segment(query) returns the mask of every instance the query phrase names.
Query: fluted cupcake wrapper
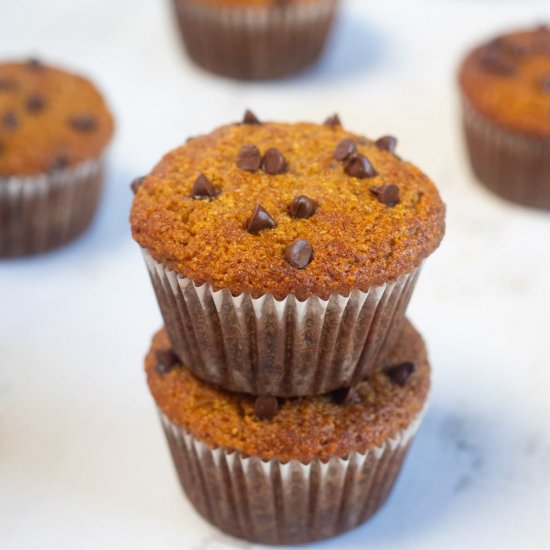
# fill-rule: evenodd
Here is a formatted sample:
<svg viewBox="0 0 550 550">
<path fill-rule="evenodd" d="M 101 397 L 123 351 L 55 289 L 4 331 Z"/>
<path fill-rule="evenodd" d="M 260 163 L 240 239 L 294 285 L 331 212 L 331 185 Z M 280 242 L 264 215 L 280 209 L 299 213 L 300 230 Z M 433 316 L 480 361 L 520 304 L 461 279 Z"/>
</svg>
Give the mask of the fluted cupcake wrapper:
<svg viewBox="0 0 550 550">
<path fill-rule="evenodd" d="M 280 77 L 297 72 L 315 62 L 321 53 L 331 28 L 338 0 L 312 0 L 308 2 L 275 2 L 263 5 L 225 5 L 197 0 L 173 0 L 176 16 L 185 46 L 191 58 L 200 66 L 215 73 L 239 79 L 267 79 Z"/>
<path fill-rule="evenodd" d="M 214 290 L 210 284 L 199 285 L 155 261 L 148 251 L 144 250 L 145 259 L 173 349 L 187 367 L 202 380 L 216 384 L 229 391 L 282 397 L 316 395 L 355 384 L 382 367 L 385 354 L 392 349 L 400 334 L 405 318 L 405 312 L 419 273 L 420 267 L 392 282 L 370 288 L 366 293 L 355 289 L 347 296 L 332 294 L 327 301 L 313 296 L 301 302 L 291 295 L 279 301 L 270 293 L 254 299 L 248 292 L 234 297 L 228 289 Z"/>
<path fill-rule="evenodd" d="M 37 176 L 15 177 L 0 177 L 0 257 L 21 256 L 44 252 L 67 242 L 79 235 L 91 222 L 97 208 L 103 184 L 104 157 L 83 162 L 73 167 L 57 169 Z"/>
<path fill-rule="evenodd" d="M 333 457 L 327 462 L 314 460 L 307 464 L 294 460 L 284 463 L 274 458 L 266 462 L 256 457 L 245 457 L 237 452 L 229 452 L 221 448 L 211 449 L 184 429 L 173 423 L 159 410 L 162 423 L 179 479 L 186 495 L 197 510 L 205 519 L 226 533 L 255 542 L 271 544 L 292 544 L 303 543 L 332 537 L 358 526 L 374 514 L 386 500 L 396 480 L 407 452 L 421 422 L 422 412 L 409 427 L 384 443 L 381 447 L 372 449 L 365 453 L 352 453 L 346 458 Z"/>
<path fill-rule="evenodd" d="M 485 186 L 500 196 L 511 201 L 528 206 L 550 209 L 550 139 L 532 137 L 493 123 L 475 109 L 464 97 L 462 102 L 463 116 L 463 124 L 470 161 L 474 173 Z"/>
</svg>

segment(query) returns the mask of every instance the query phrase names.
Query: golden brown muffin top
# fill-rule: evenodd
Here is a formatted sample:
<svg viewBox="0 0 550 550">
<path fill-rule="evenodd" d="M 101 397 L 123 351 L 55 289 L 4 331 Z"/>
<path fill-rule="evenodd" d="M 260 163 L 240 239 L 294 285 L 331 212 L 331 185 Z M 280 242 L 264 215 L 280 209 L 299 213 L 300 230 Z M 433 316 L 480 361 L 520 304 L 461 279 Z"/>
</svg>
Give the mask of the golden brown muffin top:
<svg viewBox="0 0 550 550">
<path fill-rule="evenodd" d="M 36 60 L 24 62 L 12 62 L 0 63 L 0 176 L 41 174 L 57 168 L 75 165 L 88 159 L 97 157 L 106 146 L 113 132 L 113 119 L 101 95 L 91 82 L 80 76 L 53 67 L 47 66 Z"/>
<path fill-rule="evenodd" d="M 294 4 L 308 4 L 319 2 L 319 0 L 194 0 L 200 3 L 220 5 L 223 6 L 251 6 L 255 7 L 274 6 L 282 6 Z"/>
<path fill-rule="evenodd" d="M 325 125 L 305 123 L 289 124 L 271 123 L 228 124 L 207 135 L 197 137 L 165 156 L 138 188 L 131 212 L 132 235 L 156 260 L 197 283 L 209 282 L 217 289 L 228 288 L 235 294 L 247 291 L 254 296 L 271 293 L 280 298 L 292 293 L 302 299 L 313 294 L 326 298 L 332 293 L 348 294 L 353 289 L 367 290 L 371 286 L 393 280 L 417 267 L 439 244 L 443 236 L 445 208 L 434 185 L 419 169 L 388 151 L 395 144 L 390 138 L 375 142 L 344 130 L 339 124 Z"/>
<path fill-rule="evenodd" d="M 228 392 L 198 379 L 174 357 L 171 361 L 165 358 L 171 354 L 167 333 L 163 330 L 156 334 L 145 361 L 149 387 L 160 410 L 175 424 L 183 427 L 211 448 L 221 447 L 231 451 L 235 450 L 246 456 L 256 456 L 266 460 L 275 457 L 282 461 L 297 460 L 307 463 L 316 458 L 326 461 L 332 456 L 345 457 L 354 452 L 362 453 L 380 446 L 412 423 L 422 410 L 428 395 L 430 383 L 430 369 L 423 340 L 411 325 L 407 322 L 399 343 L 387 359 L 387 372 L 380 372 L 351 389 L 347 395 L 341 391 L 322 396 L 302 398 L 278 399 L 278 410 L 265 413 L 269 406 L 259 405 L 268 418 L 258 416 L 258 401 L 267 399 Z M 411 361 L 416 366 L 411 374 Z"/>
<path fill-rule="evenodd" d="M 543 26 L 536 29 L 506 34 L 493 39 L 470 52 L 463 62 L 459 72 L 459 82 L 464 96 L 475 109 L 494 122 L 527 135 L 546 138 L 550 138 L 550 30 Z"/>
</svg>

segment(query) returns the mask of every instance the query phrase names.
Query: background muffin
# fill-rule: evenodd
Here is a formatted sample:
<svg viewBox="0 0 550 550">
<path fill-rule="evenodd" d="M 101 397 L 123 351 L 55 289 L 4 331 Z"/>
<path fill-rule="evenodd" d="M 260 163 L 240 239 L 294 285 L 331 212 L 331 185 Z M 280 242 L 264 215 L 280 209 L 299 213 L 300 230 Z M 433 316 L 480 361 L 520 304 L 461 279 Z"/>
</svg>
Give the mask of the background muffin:
<svg viewBox="0 0 550 550">
<path fill-rule="evenodd" d="M 468 54 L 460 69 L 459 80 L 463 106 L 463 121 L 470 160 L 473 170 L 483 184 L 502 197 L 524 205 L 550 209 L 550 30 L 544 26 L 532 30 L 516 32 L 500 36 L 478 47 Z"/>
<path fill-rule="evenodd" d="M 172 0 L 183 42 L 190 56 L 198 65 L 214 73 L 240 79 L 269 79 L 282 77 L 297 72 L 314 63 L 320 55 L 327 40 L 339 0 Z"/>
<path fill-rule="evenodd" d="M 102 97 L 93 84 L 83 77 L 52 67 L 46 66 L 36 59 L 25 62 L 0 63 L 0 256 L 13 256 L 41 252 L 60 245 L 75 237 L 89 225 L 97 207 L 103 180 L 103 154 L 113 132 L 113 119 Z"/>
<path fill-rule="evenodd" d="M 165 156 L 152 173 L 142 180 L 133 204 L 131 218 L 133 237 L 143 248 L 171 342 L 178 356 L 201 378 L 234 391 L 281 396 L 318 394 L 357 382 L 378 367 L 381 354 L 396 341 L 421 262 L 438 246 L 444 232 L 444 206 L 432 182 L 417 167 L 394 156 L 395 139 L 387 137 L 375 142 L 345 131 L 340 125 L 249 123 L 222 127 L 209 135 L 197 138 Z"/>
<path fill-rule="evenodd" d="M 299 543 L 330 537 L 354 527 L 366 520 L 382 505 L 390 492 L 419 423 L 428 393 L 430 371 L 423 342 L 411 325 L 407 324 L 397 345 L 388 358 L 384 371 L 350 389 L 340 390 L 330 395 L 282 400 L 229 393 L 199 380 L 185 367 L 180 364 L 170 348 L 166 332 L 156 334 L 146 362 L 149 386 L 157 404 L 180 481 L 189 499 L 204 517 L 219 528 L 237 537 L 270 544 Z"/>
</svg>

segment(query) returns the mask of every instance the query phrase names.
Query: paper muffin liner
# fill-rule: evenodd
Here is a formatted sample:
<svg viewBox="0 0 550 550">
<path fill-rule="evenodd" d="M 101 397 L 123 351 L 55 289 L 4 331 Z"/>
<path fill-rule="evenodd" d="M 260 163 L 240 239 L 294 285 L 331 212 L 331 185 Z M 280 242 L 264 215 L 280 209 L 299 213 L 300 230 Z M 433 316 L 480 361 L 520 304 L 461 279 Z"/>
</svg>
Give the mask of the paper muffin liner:
<svg viewBox="0 0 550 550">
<path fill-rule="evenodd" d="M 334 456 L 327 463 L 316 459 L 307 464 L 294 460 L 284 463 L 275 458 L 265 462 L 257 457 L 246 457 L 235 451 L 230 452 L 222 448 L 211 449 L 184 428 L 174 424 L 159 410 L 162 424 L 180 482 L 186 495 L 198 512 L 208 521 L 223 531 L 236 537 L 267 544 L 293 544 L 309 542 L 332 537 L 358 526 L 372 516 L 386 500 L 396 480 L 407 452 L 421 421 L 422 413 L 405 429 L 379 447 L 364 453 L 353 452 L 345 459 Z"/>
<path fill-rule="evenodd" d="M 191 58 L 200 66 L 214 73 L 240 79 L 272 79 L 292 74 L 314 63 L 320 55 L 331 29 L 338 0 L 311 0 L 307 2 L 274 2 L 263 5 L 226 5 L 198 0 L 173 0 L 173 5 L 183 42 Z"/>
<path fill-rule="evenodd" d="M 15 177 L 0 177 L 0 257 L 22 256 L 44 252 L 70 241 L 86 229 L 91 222 L 97 208 L 103 184 L 105 158 L 101 157 L 82 162 L 76 166 L 54 170 L 50 173 L 35 176 Z"/>
<path fill-rule="evenodd" d="M 463 123 L 467 147 L 472 168 L 481 183 L 498 195 L 513 202 L 533 207 L 550 209 L 550 139 L 537 139 L 493 123 L 475 109 L 467 100 L 463 98 Z"/>
<path fill-rule="evenodd" d="M 292 294 L 279 301 L 270 293 L 254 299 L 247 291 L 234 297 L 229 289 L 214 290 L 210 284 L 199 285 L 155 261 L 148 251 L 143 250 L 145 259 L 173 350 L 197 377 L 231 391 L 282 397 L 317 395 L 359 382 L 383 365 L 384 356 L 396 343 L 404 323 L 406 310 L 419 273 L 420 267 L 392 282 L 372 287 L 365 293 L 355 289 L 347 296 L 333 294 L 326 300 L 313 296 L 301 302 Z"/>
</svg>

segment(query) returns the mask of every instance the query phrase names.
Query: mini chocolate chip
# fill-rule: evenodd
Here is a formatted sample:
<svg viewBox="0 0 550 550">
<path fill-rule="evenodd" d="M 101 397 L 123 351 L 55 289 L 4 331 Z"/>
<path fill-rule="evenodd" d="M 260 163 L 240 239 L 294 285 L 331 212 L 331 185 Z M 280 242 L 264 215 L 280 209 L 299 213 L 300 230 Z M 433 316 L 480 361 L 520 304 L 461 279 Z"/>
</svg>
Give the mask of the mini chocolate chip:
<svg viewBox="0 0 550 550">
<path fill-rule="evenodd" d="M 145 178 L 145 175 L 141 177 L 136 178 L 131 182 L 130 187 L 133 193 L 136 194 L 138 190 L 141 186 Z"/>
<path fill-rule="evenodd" d="M 355 388 L 348 388 L 341 388 L 333 391 L 331 395 L 334 402 L 339 405 L 352 404 L 361 402 L 361 397 Z"/>
<path fill-rule="evenodd" d="M 310 218 L 314 214 L 316 210 L 316 206 L 314 202 L 306 196 L 300 195 L 294 198 L 290 204 L 288 210 L 291 217 L 297 219 L 301 219 Z"/>
<path fill-rule="evenodd" d="M 0 91 L 12 91 L 17 89 L 18 87 L 17 83 L 13 80 L 5 78 L 0 78 Z"/>
<path fill-rule="evenodd" d="M 481 58 L 481 63 L 486 71 L 502 76 L 512 76 L 516 73 L 516 69 L 514 65 L 503 58 L 500 47 L 488 45 L 482 53 Z"/>
<path fill-rule="evenodd" d="M 277 224 L 270 214 L 259 204 L 256 204 L 254 208 L 251 216 L 248 220 L 246 224 L 246 230 L 252 234 L 256 234 L 260 231 L 266 229 L 271 229 L 275 228 Z"/>
<path fill-rule="evenodd" d="M 270 175 L 276 175 L 281 174 L 286 172 L 288 167 L 286 160 L 282 153 L 276 148 L 269 148 L 264 154 L 262 161 L 262 167 L 265 172 Z"/>
<path fill-rule="evenodd" d="M 392 382 L 402 387 L 404 387 L 410 377 L 416 369 L 416 363 L 408 361 L 410 362 L 404 362 L 394 366 L 389 367 L 384 371 L 386 375 Z"/>
<path fill-rule="evenodd" d="M 179 360 L 175 353 L 170 349 L 161 349 L 157 350 L 155 354 L 157 363 L 155 369 L 158 374 L 164 375 L 168 373 L 174 369 L 179 362 Z"/>
<path fill-rule="evenodd" d="M 361 179 L 374 177 L 378 174 L 368 159 L 363 155 L 359 153 L 355 153 L 349 157 L 345 165 L 345 171 L 349 176 Z"/>
<path fill-rule="evenodd" d="M 28 97 L 26 101 L 26 107 L 27 111 L 33 113 L 37 113 L 43 110 L 46 106 L 46 101 L 42 95 L 39 94 L 35 94 Z"/>
<path fill-rule="evenodd" d="M 370 189 L 371 193 L 375 195 L 381 204 L 392 207 L 399 203 L 399 187 L 394 184 L 385 184 L 378 186 L 371 186 Z"/>
<path fill-rule="evenodd" d="M 212 199 L 219 195 L 220 192 L 203 173 L 200 173 L 195 180 L 193 186 L 191 193 L 192 198 L 197 199 Z"/>
<path fill-rule="evenodd" d="M 303 269 L 311 262 L 313 253 L 311 245 L 306 239 L 297 239 L 288 246 L 284 252 L 284 256 L 287 262 L 297 269 Z"/>
<path fill-rule="evenodd" d="M 338 114 L 334 114 L 330 116 L 324 121 L 324 125 L 330 127 L 338 127 L 342 126 L 342 124 Z"/>
<path fill-rule="evenodd" d="M 381 137 L 375 141 L 375 144 L 379 149 L 387 151 L 393 154 L 397 146 L 397 140 L 395 137 L 388 135 Z"/>
<path fill-rule="evenodd" d="M 29 69 L 34 70 L 40 70 L 44 68 L 44 63 L 43 65 L 42 61 L 37 58 L 33 57 L 32 57 L 28 59 L 27 60 L 26 64 Z"/>
<path fill-rule="evenodd" d="M 346 138 L 339 142 L 337 146 L 333 155 L 333 158 L 338 161 L 343 161 L 349 158 L 353 154 L 357 151 L 356 145 L 352 138 Z"/>
<path fill-rule="evenodd" d="M 2 121 L 3 126 L 7 129 L 9 130 L 13 130 L 17 128 L 19 124 L 19 120 L 17 114 L 12 110 L 8 110 L 4 115 Z"/>
<path fill-rule="evenodd" d="M 547 74 L 542 77 L 539 82 L 540 89 L 545 93 L 550 93 L 550 74 Z"/>
<path fill-rule="evenodd" d="M 258 125 L 262 124 L 261 123 L 259 119 L 257 117 L 251 110 L 247 109 L 245 112 L 243 119 L 243 124 Z"/>
<path fill-rule="evenodd" d="M 61 156 L 56 157 L 53 161 L 50 167 L 50 172 L 54 172 L 60 170 L 61 170 L 67 167 L 69 163 L 68 158 L 65 156 L 61 155 Z"/>
<path fill-rule="evenodd" d="M 254 406 L 254 413 L 257 418 L 261 420 L 272 420 L 276 415 L 278 411 L 278 402 L 277 398 L 270 396 L 258 396 L 255 401 Z"/>
<path fill-rule="evenodd" d="M 97 126 L 97 122 L 96 118 L 92 115 L 78 115 L 71 117 L 70 122 L 71 127 L 76 131 L 85 133 L 90 132 L 95 130 Z"/>
<path fill-rule="evenodd" d="M 239 152 L 237 160 L 237 166 L 243 170 L 251 172 L 256 172 L 260 167 L 262 163 L 262 158 L 259 149 L 254 145 L 249 144 L 242 147 Z"/>
</svg>

